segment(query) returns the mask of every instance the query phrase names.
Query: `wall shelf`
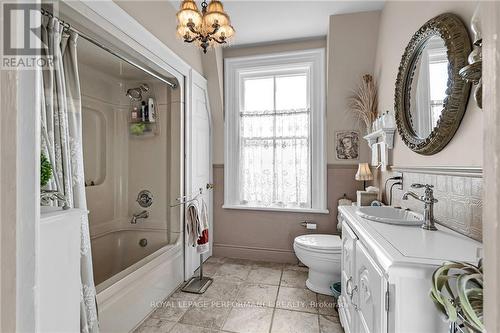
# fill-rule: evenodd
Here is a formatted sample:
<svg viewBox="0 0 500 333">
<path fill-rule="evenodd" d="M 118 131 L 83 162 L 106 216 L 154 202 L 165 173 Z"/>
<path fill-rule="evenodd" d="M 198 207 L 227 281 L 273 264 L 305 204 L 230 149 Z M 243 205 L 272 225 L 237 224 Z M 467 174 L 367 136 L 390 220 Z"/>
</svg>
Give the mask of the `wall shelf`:
<svg viewBox="0 0 500 333">
<path fill-rule="evenodd" d="M 378 130 L 368 134 L 369 135 L 364 136 L 364 139 L 367 140 L 369 146 L 371 147 L 378 142 L 385 142 L 387 146 L 388 149 L 393 149 L 394 140 L 394 136 L 396 131 L 396 128 L 382 128 Z"/>
</svg>

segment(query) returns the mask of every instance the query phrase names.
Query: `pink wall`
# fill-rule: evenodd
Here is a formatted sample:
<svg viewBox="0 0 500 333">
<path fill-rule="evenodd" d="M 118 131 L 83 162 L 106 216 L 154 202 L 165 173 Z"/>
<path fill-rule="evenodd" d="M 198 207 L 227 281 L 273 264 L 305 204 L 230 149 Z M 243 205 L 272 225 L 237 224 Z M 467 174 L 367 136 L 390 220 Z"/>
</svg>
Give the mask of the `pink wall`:
<svg viewBox="0 0 500 333">
<path fill-rule="evenodd" d="M 346 193 L 349 198 L 354 199 L 356 190 L 362 188 L 362 183 L 354 181 L 354 177 L 357 170 L 357 165 L 328 165 L 327 176 L 327 203 L 329 214 L 322 214 L 245 210 L 223 209 L 224 187 L 224 165 L 214 165 L 213 176 L 215 186 L 214 193 L 214 242 L 213 247 L 214 255 L 257 260 L 263 260 L 281 262 L 297 262 L 293 250 L 293 241 L 296 236 L 308 233 L 336 233 L 337 215 L 337 201 Z M 305 220 L 317 223 L 318 229 L 312 232 L 299 225 Z"/>
<path fill-rule="evenodd" d="M 474 1 L 429 1 L 424 4 L 420 1 L 387 1 L 385 5 L 380 20 L 378 44 L 375 66 L 375 74 L 379 87 L 379 112 L 394 109 L 394 95 L 396 78 L 401 57 L 413 34 L 428 20 L 442 13 L 452 13 L 458 15 L 466 26 L 469 27 L 471 18 L 478 3 Z M 405 145 L 397 133 L 395 137 L 394 148 L 391 152 L 393 165 L 402 167 L 427 166 L 466 166 L 481 167 L 483 155 L 483 114 L 471 97 L 465 114 L 458 130 L 448 145 L 439 153 L 429 156 L 420 155 L 413 152 Z"/>
</svg>

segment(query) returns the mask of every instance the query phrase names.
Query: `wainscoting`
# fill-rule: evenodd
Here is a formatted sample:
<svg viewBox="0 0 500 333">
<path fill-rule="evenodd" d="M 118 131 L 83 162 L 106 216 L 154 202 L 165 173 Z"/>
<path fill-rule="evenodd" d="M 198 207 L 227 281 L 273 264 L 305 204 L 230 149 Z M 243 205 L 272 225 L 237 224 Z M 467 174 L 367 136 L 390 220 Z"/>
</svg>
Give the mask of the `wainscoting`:
<svg viewBox="0 0 500 333">
<path fill-rule="evenodd" d="M 403 190 L 394 188 L 393 194 L 393 205 L 411 209 L 418 212 L 423 212 L 423 204 L 415 199 L 411 198 L 405 201 L 401 200 L 402 195 L 404 191 L 415 191 L 418 195 L 422 190 L 410 188 L 412 183 L 430 184 L 434 186 L 434 196 L 439 201 L 435 204 L 434 211 L 436 222 L 452 229 L 475 240 L 482 241 L 482 209 L 483 205 L 482 198 L 483 186 L 482 169 L 478 168 L 403 168 L 393 167 L 390 172 L 384 173 L 380 183 L 383 187 L 385 180 L 389 177 L 403 174 Z"/>
<path fill-rule="evenodd" d="M 263 211 L 226 209 L 222 209 L 224 194 L 224 166 L 218 164 L 213 167 L 214 191 L 214 238 L 213 251 L 216 256 L 289 263 L 297 262 L 293 249 L 293 241 L 296 236 L 309 233 L 322 233 L 333 234 L 337 233 L 336 227 L 337 221 L 337 203 L 344 193 L 350 198 L 354 200 L 356 191 L 362 187 L 362 183 L 354 180 L 358 165 L 328 165 L 327 172 L 327 202 L 329 214 Z M 305 220 L 317 223 L 318 229 L 311 231 L 304 228 L 301 224 Z"/>
</svg>

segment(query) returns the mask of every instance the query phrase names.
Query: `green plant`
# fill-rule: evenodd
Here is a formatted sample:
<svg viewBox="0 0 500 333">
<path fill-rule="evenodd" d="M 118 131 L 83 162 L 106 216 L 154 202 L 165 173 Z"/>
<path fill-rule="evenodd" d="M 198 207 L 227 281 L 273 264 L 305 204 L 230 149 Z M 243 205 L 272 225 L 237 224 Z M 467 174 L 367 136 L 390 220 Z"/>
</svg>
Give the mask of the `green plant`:
<svg viewBox="0 0 500 333">
<path fill-rule="evenodd" d="M 140 135 L 144 134 L 145 128 L 146 130 L 146 125 L 143 123 L 136 123 L 138 124 L 134 124 L 130 125 L 130 132 L 134 135 Z"/>
<path fill-rule="evenodd" d="M 441 312 L 446 315 L 450 322 L 460 323 L 460 321 L 472 332 L 484 332 L 483 313 L 483 272 L 482 261 L 476 266 L 468 263 L 452 262 L 445 263 L 434 272 L 432 278 L 432 288 L 430 294 L 431 298 Z"/>
<path fill-rule="evenodd" d="M 52 166 L 50 162 L 44 154 L 42 153 L 40 159 L 41 157 L 40 168 L 41 166 L 40 173 L 40 186 L 43 187 L 47 185 L 50 180 L 52 176 Z"/>
</svg>

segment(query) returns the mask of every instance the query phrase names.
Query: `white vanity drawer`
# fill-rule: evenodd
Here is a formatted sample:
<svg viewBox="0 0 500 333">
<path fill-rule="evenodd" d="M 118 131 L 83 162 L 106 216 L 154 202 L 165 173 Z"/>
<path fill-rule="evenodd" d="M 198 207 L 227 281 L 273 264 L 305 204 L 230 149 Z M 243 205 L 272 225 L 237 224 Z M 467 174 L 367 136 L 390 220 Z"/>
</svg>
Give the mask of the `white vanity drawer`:
<svg viewBox="0 0 500 333">
<path fill-rule="evenodd" d="M 341 287 L 341 294 L 339 302 L 339 309 L 342 323 L 346 332 L 355 332 L 355 328 L 352 327 L 353 317 L 355 314 L 355 308 L 353 304 L 353 290 L 355 282 L 354 272 L 355 264 L 355 251 L 356 243 L 358 239 L 356 235 L 348 225 L 343 221 L 342 228 L 342 240 Z"/>
<path fill-rule="evenodd" d="M 387 319 L 388 304 L 386 298 L 386 292 L 388 288 L 388 284 L 384 276 L 383 272 L 360 241 L 356 243 L 356 266 L 355 279 L 356 283 L 354 289 L 354 301 L 356 305 L 358 320 L 358 326 L 355 332 L 370 332 L 374 333 L 387 331 L 386 325 Z"/>
</svg>

